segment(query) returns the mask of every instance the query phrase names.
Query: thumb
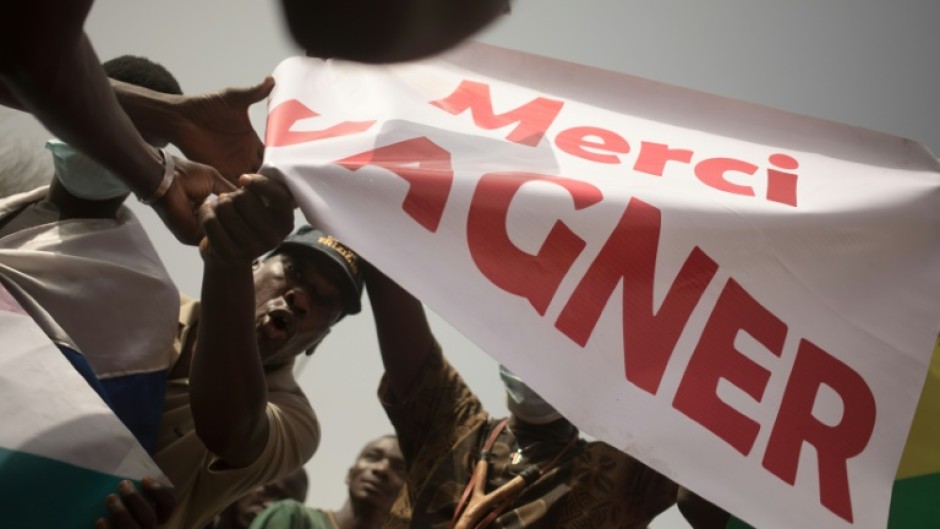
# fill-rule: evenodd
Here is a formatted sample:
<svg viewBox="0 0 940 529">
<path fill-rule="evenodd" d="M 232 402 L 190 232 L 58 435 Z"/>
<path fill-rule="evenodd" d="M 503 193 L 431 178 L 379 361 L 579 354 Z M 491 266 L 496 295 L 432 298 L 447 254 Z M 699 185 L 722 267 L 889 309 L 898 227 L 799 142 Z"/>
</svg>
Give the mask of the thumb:
<svg viewBox="0 0 940 529">
<path fill-rule="evenodd" d="M 207 237 L 203 237 L 199 243 L 198 248 L 199 248 L 200 256 L 205 260 L 209 253 L 209 242 Z"/>
<path fill-rule="evenodd" d="M 235 100 L 246 107 L 263 100 L 270 94 L 274 87 L 275 83 L 273 76 L 268 76 L 260 83 L 250 87 L 233 89 L 232 95 Z"/>
</svg>

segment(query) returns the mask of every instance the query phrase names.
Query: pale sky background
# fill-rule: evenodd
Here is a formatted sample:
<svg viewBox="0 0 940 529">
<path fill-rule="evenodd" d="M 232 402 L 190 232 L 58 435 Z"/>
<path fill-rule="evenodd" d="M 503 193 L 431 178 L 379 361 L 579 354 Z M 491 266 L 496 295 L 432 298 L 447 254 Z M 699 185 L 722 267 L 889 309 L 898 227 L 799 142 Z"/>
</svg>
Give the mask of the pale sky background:
<svg viewBox="0 0 940 529">
<path fill-rule="evenodd" d="M 940 154 L 940 71 L 936 54 L 940 47 L 940 3 L 936 0 L 668 0 L 641 3 L 625 0 L 516 0 L 513 13 L 476 38 L 480 41 L 604 68 L 804 114 L 869 128 L 913 139 Z M 147 56 L 171 69 L 187 94 L 258 82 L 284 58 L 298 53 L 283 29 L 277 2 L 269 0 L 164 0 L 156 3 L 137 0 L 98 0 L 85 27 L 102 61 L 124 53 Z M 382 371 L 367 301 L 363 313 L 338 325 L 301 372 L 301 381 L 322 422 L 323 438 L 319 451 L 307 466 L 311 479 L 309 505 L 337 509 L 345 498 L 344 474 L 364 442 L 392 430 L 374 395 Z M 437 317 L 431 322 L 445 352 L 494 415 L 506 414 L 495 362 Z M 180 290 L 198 296 L 202 268 L 196 250 L 178 245 L 149 210 L 134 203 L 135 210 L 140 215 Z M 23 119 L 0 113 L 0 132 L 6 139 L 15 134 L 17 149 L 40 149 L 44 138 Z M 672 510 L 655 521 L 652 529 L 677 529 L 689 526 Z M 259 133 L 263 131 L 264 107 L 256 104 L 251 113 Z M 14 143 L 0 141 L 0 154 Z"/>
</svg>

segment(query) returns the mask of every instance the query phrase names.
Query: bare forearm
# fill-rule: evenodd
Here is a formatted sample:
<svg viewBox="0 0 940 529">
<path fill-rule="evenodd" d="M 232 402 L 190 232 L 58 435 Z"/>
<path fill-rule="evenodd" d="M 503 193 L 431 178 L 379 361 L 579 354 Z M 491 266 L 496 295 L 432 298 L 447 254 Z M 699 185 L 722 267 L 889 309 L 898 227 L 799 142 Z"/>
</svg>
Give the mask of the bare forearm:
<svg viewBox="0 0 940 529">
<path fill-rule="evenodd" d="M 2 75 L 3 83 L 22 109 L 32 113 L 56 136 L 95 158 L 122 178 L 134 192 L 148 197 L 162 179 L 162 162 L 156 150 L 146 144 L 131 121 L 121 108 L 88 39 L 82 34 L 73 45 L 64 44 L 49 50 L 45 58 L 30 56 L 5 66 Z"/>
<path fill-rule="evenodd" d="M 181 115 L 180 106 L 185 97 L 180 95 L 163 93 L 138 86 L 111 79 L 110 84 L 121 106 L 136 128 L 144 135 L 172 143 L 176 140 L 179 130 L 185 125 L 185 116 Z"/>
<path fill-rule="evenodd" d="M 163 93 L 109 78 L 110 85 L 121 107 L 140 134 L 144 134 L 173 143 L 182 128 L 186 127 L 186 121 L 180 110 L 180 106 L 185 96 Z M 24 111 L 24 106 L 4 84 L 0 81 L 0 105 Z"/>
<path fill-rule="evenodd" d="M 434 339 L 421 302 L 381 272 L 370 265 L 365 268 L 365 278 L 376 326 L 378 339 L 387 378 L 393 392 L 397 396 L 405 395 L 434 346 Z"/>
<path fill-rule="evenodd" d="M 254 290 L 250 264 L 236 265 L 217 265 L 207 261 L 204 270 L 200 320 L 196 346 L 190 370 L 190 392 L 192 412 L 197 433 L 209 449 L 233 466 L 250 463 L 259 453 L 267 436 L 267 420 L 266 415 L 267 391 L 261 359 L 258 352 L 254 321 Z"/>
</svg>

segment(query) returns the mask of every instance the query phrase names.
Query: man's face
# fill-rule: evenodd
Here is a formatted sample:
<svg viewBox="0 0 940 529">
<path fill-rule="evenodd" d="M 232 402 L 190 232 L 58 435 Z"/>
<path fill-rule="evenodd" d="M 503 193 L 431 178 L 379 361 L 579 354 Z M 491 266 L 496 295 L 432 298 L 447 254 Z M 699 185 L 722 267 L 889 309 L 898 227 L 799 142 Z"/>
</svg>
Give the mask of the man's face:
<svg viewBox="0 0 940 529">
<path fill-rule="evenodd" d="M 395 437 L 384 437 L 371 442 L 364 447 L 353 466 L 349 470 L 346 481 L 349 488 L 350 499 L 355 502 L 364 502 L 384 511 L 389 511 L 404 482 L 405 468 L 403 457 Z"/>
<path fill-rule="evenodd" d="M 341 316 L 343 309 L 342 298 L 336 266 L 330 264 L 328 258 L 313 251 L 295 250 L 276 254 L 257 264 L 254 271 L 256 330 L 259 349 L 264 365 L 277 365 L 314 346 L 326 335 L 329 329 Z"/>
</svg>

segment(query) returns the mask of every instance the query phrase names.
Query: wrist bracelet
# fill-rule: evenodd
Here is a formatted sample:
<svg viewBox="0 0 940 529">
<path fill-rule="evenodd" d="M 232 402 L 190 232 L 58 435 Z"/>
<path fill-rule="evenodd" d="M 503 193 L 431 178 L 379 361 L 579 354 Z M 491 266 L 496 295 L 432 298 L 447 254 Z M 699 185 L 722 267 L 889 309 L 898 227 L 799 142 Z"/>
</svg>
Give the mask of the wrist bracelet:
<svg viewBox="0 0 940 529">
<path fill-rule="evenodd" d="M 167 192 L 173 183 L 175 176 L 175 163 L 172 156 L 162 147 L 159 151 L 162 155 L 164 168 L 164 173 L 161 181 L 157 187 L 149 197 L 145 198 L 138 197 L 138 201 L 146 205 L 151 205 L 160 200 Z"/>
</svg>

